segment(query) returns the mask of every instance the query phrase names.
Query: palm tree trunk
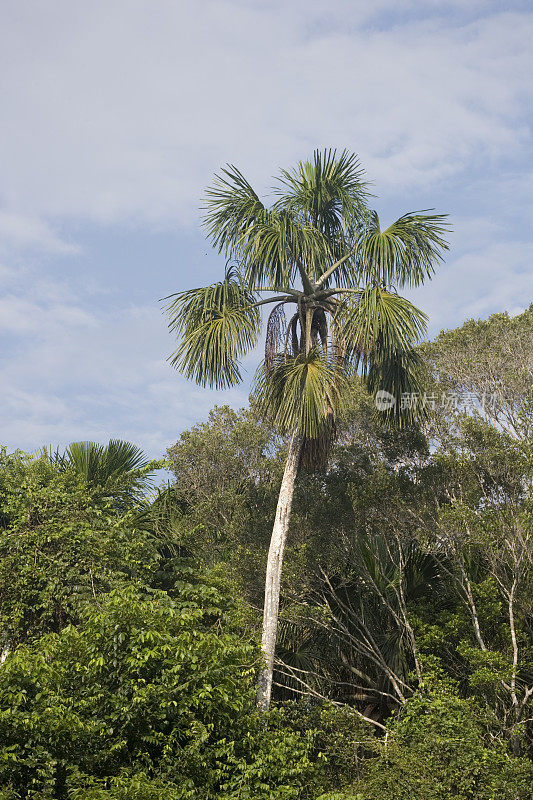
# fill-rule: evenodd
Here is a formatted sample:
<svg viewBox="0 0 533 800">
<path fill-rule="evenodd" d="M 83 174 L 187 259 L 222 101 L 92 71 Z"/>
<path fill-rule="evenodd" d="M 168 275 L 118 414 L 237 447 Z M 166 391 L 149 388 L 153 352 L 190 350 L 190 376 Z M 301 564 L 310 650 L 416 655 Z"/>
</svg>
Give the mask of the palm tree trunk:
<svg viewBox="0 0 533 800">
<path fill-rule="evenodd" d="M 257 702 L 260 710 L 266 713 L 270 704 L 279 607 L 280 587 L 284 549 L 288 531 L 294 491 L 295 480 L 297 475 L 302 444 L 299 436 L 295 433 L 291 437 L 279 495 L 267 561 L 265 591 L 262 642 L 262 652 L 266 663 L 259 677 L 257 696 Z"/>
</svg>

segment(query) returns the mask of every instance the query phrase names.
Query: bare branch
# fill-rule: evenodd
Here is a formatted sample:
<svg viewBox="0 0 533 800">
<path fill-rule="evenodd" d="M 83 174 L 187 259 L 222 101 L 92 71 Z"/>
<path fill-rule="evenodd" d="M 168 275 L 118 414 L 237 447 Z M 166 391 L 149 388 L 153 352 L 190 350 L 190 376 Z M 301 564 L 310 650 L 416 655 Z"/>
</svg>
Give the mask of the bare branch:
<svg viewBox="0 0 533 800">
<path fill-rule="evenodd" d="M 360 718 L 386 732 L 387 728 L 379 722 L 365 715 L 354 707 L 334 701 L 312 688 L 307 682 L 294 673 L 293 669 L 278 658 L 275 663 L 290 671 L 287 674 L 280 670 L 280 673 L 297 681 L 301 686 L 305 687 L 305 691 L 291 687 L 291 691 L 308 696 L 312 696 L 330 703 L 338 707 L 347 707 Z M 288 688 L 281 684 L 275 683 L 279 688 Z"/>
<path fill-rule="evenodd" d="M 256 307 L 267 304 L 271 303 L 280 302 L 288 303 L 292 302 L 295 303 L 297 302 L 293 297 L 281 295 L 278 296 L 267 298 L 256 302 L 250 305 L 252 307 Z"/>
<path fill-rule="evenodd" d="M 333 273 L 336 269 L 344 263 L 351 257 L 355 254 L 355 250 L 352 250 L 336 262 L 324 272 L 316 282 L 316 288 L 320 287 Z"/>
</svg>

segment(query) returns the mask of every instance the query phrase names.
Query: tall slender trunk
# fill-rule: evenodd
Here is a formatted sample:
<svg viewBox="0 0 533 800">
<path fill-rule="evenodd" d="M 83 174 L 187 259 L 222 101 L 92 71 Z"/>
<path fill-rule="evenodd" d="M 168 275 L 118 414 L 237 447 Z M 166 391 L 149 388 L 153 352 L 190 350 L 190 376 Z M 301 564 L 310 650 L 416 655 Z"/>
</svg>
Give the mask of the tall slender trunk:
<svg viewBox="0 0 533 800">
<path fill-rule="evenodd" d="M 288 531 L 294 491 L 295 480 L 297 475 L 302 444 L 299 436 L 295 432 L 291 437 L 280 490 L 267 561 L 265 588 L 262 642 L 262 652 L 266 663 L 259 677 L 257 696 L 257 702 L 261 712 L 266 712 L 270 704 L 279 608 L 280 587 L 284 549 Z"/>
</svg>

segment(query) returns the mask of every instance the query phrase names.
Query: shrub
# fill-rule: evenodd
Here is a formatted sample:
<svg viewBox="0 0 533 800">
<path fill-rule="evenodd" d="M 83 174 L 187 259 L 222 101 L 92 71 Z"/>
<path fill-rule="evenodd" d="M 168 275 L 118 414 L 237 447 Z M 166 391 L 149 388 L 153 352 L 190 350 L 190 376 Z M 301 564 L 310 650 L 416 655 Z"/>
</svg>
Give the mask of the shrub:
<svg viewBox="0 0 533 800">
<path fill-rule="evenodd" d="M 173 800 L 223 798 L 282 800 L 299 797 L 311 773 L 306 737 L 282 730 L 278 713 L 274 713 L 267 731 L 255 711 L 254 682 L 257 653 L 231 622 L 232 606 L 216 589 L 202 582 L 181 582 L 174 599 L 157 590 L 142 591 L 132 586 L 114 591 L 102 600 L 101 607 L 88 608 L 82 627 L 69 626 L 59 634 L 49 634 L 34 644 L 20 647 L 6 659 L 0 674 L 0 785 L 15 798 L 81 798 L 95 800 Z"/>
<path fill-rule="evenodd" d="M 451 684 L 435 682 L 430 688 L 419 690 L 405 705 L 401 718 L 391 724 L 389 735 L 380 743 L 377 756 L 369 762 L 364 779 L 357 785 L 365 800 L 462 800 L 516 800 L 529 798 L 533 771 L 530 761 L 511 756 L 504 741 L 490 741 L 488 723 L 472 700 L 460 698 Z"/>
</svg>

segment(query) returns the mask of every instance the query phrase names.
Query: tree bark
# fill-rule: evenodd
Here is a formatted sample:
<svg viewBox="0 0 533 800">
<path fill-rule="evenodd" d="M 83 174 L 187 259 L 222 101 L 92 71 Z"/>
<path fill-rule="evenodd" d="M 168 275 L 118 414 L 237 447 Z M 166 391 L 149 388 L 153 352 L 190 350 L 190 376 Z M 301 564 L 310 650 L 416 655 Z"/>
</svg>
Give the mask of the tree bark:
<svg viewBox="0 0 533 800">
<path fill-rule="evenodd" d="M 260 710 L 266 713 L 270 704 L 279 607 L 280 588 L 284 550 L 288 531 L 294 491 L 295 480 L 297 475 L 302 444 L 299 436 L 295 432 L 291 438 L 278 500 L 268 556 L 266 572 L 262 641 L 262 649 L 265 665 L 259 676 L 257 696 L 257 702 Z"/>
</svg>

